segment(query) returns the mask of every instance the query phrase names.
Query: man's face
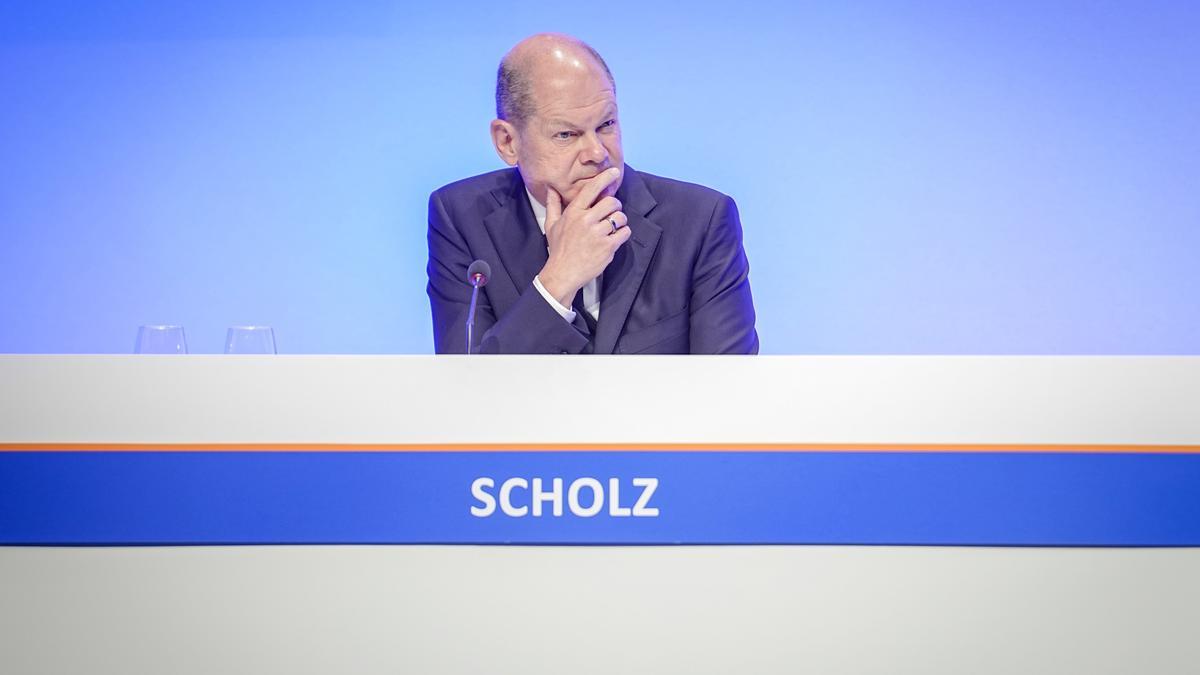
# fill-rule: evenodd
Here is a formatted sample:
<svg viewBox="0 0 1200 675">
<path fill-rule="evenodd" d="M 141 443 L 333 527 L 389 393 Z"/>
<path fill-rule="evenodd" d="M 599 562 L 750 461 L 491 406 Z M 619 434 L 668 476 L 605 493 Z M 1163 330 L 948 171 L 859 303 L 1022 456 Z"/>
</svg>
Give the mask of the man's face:
<svg viewBox="0 0 1200 675">
<path fill-rule="evenodd" d="M 590 67 L 541 79 L 536 82 L 534 92 L 537 107 L 534 115 L 518 128 L 516 149 L 519 170 L 528 189 L 541 203 L 546 204 L 547 186 L 555 189 L 562 198 L 564 206 L 577 196 L 585 181 L 614 166 L 623 171 L 623 153 L 615 92 L 607 77 L 598 68 Z M 605 191 L 605 195 L 615 194 L 621 182 L 620 178 Z"/>
</svg>

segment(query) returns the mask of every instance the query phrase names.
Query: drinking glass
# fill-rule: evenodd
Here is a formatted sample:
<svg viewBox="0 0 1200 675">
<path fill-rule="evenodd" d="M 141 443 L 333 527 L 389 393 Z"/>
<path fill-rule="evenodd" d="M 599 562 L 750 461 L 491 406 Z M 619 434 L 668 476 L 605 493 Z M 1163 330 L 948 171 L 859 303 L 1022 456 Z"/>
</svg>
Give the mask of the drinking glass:
<svg viewBox="0 0 1200 675">
<path fill-rule="evenodd" d="M 224 350 L 226 354 L 277 354 L 274 335 L 271 326 L 233 326 L 228 329 Z"/>
<path fill-rule="evenodd" d="M 188 350 L 183 326 L 171 325 L 141 325 L 138 330 L 135 346 L 135 354 L 187 354 Z"/>
</svg>

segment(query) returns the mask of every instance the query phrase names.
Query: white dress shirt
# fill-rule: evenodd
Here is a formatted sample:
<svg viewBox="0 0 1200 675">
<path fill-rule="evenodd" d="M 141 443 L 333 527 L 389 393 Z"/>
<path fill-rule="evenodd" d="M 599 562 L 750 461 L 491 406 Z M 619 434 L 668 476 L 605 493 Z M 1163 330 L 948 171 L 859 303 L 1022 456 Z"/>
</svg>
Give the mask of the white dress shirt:
<svg viewBox="0 0 1200 675">
<path fill-rule="evenodd" d="M 600 279 L 597 277 L 586 283 L 583 288 L 583 304 L 585 310 L 594 320 L 598 321 L 600 312 L 599 285 Z M 576 317 L 576 313 L 573 308 L 564 306 L 545 289 L 539 278 L 535 276 L 533 284 L 546 301 L 568 322 L 573 323 Z M 526 188 L 527 195 L 540 230 L 545 235 L 545 223 L 547 215 L 546 207 L 539 203 Z"/>
</svg>

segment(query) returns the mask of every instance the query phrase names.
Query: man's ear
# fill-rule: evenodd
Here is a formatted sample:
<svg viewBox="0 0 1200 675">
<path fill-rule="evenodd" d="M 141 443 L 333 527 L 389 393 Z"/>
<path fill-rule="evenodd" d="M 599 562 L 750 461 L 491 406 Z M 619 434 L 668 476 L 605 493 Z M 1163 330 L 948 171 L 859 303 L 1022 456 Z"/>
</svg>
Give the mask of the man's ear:
<svg viewBox="0 0 1200 675">
<path fill-rule="evenodd" d="M 509 166 L 515 166 L 518 162 L 518 143 L 516 130 L 513 124 L 507 121 L 496 119 L 491 122 L 490 129 L 493 143 L 499 157 Z"/>
</svg>

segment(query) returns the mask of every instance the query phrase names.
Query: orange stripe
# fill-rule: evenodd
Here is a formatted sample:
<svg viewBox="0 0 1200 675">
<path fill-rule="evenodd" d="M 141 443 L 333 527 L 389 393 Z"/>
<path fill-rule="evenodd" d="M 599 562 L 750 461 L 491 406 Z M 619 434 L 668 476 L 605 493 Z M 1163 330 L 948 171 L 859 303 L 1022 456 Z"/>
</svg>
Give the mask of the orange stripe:
<svg viewBox="0 0 1200 675">
<path fill-rule="evenodd" d="M 0 452 L 193 452 L 197 451 L 212 452 L 579 452 L 602 451 L 637 452 L 881 452 L 914 453 L 1107 453 L 1193 454 L 1200 453 L 1200 445 L 1078 444 L 1045 444 L 847 443 L 512 443 L 168 443 L 0 443 Z"/>
</svg>

